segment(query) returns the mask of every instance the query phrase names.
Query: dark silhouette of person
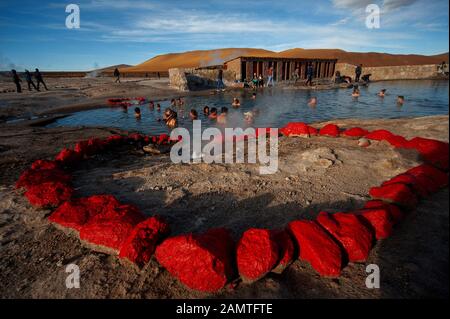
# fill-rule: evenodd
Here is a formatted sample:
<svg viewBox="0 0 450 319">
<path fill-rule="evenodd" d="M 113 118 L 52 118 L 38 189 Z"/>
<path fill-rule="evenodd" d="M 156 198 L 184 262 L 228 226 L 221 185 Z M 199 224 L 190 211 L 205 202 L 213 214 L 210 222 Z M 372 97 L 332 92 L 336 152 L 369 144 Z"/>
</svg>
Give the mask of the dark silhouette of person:
<svg viewBox="0 0 450 319">
<path fill-rule="evenodd" d="M 28 86 L 28 90 L 31 91 L 31 87 L 32 85 L 34 89 L 38 91 L 40 91 L 33 82 L 31 73 L 27 70 L 25 70 L 26 81 Z"/>
<path fill-rule="evenodd" d="M 358 65 L 355 69 L 355 82 L 359 82 L 360 81 L 360 77 L 362 73 L 362 64 Z"/>
<path fill-rule="evenodd" d="M 48 92 L 48 89 L 43 79 L 42 75 L 39 70 L 39 69 L 36 68 L 35 71 L 35 76 L 37 83 L 37 90 L 39 90 L 40 84 L 41 83 L 42 83 L 44 87 Z"/>
<path fill-rule="evenodd" d="M 115 83 L 121 83 L 120 78 L 120 72 L 118 68 L 115 68 L 114 72 L 114 76 L 116 77 Z"/>
<path fill-rule="evenodd" d="M 311 85 L 312 87 L 312 82 L 314 70 L 312 65 L 313 64 L 309 63 L 307 69 L 307 75 L 306 73 L 307 77 L 306 86 Z"/>
<path fill-rule="evenodd" d="M 160 72 L 157 72 L 158 81 L 161 77 Z"/>
<path fill-rule="evenodd" d="M 13 82 L 15 83 L 16 87 L 17 93 L 22 93 L 20 82 L 22 82 L 22 81 L 18 75 L 16 71 L 16 70 L 13 69 L 11 72 L 12 72 L 13 78 Z"/>
</svg>

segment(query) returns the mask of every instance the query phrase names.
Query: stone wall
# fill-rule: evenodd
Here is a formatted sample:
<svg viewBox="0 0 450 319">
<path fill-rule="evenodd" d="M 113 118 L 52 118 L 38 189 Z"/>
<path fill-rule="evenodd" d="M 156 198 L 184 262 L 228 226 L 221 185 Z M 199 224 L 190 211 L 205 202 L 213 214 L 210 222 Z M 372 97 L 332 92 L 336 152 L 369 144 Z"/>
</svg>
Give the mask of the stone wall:
<svg viewBox="0 0 450 319">
<path fill-rule="evenodd" d="M 371 74 L 370 80 L 374 81 L 385 80 L 417 79 L 424 79 L 436 77 L 438 76 L 437 69 L 437 65 L 432 64 L 430 65 L 413 65 L 397 66 L 375 67 L 363 67 L 362 75 L 367 74 Z M 351 76 L 354 80 L 355 72 L 355 65 L 344 63 L 336 63 L 336 71 L 340 71 L 341 75 Z"/>
<path fill-rule="evenodd" d="M 169 69 L 169 74 L 170 86 L 178 90 L 183 91 L 189 91 L 188 83 L 184 69 L 172 68 L 174 69 Z"/>
<path fill-rule="evenodd" d="M 206 69 L 184 68 L 169 69 L 169 76 L 170 86 L 178 90 L 183 91 L 191 91 L 214 88 L 217 86 L 217 81 L 219 70 L 217 69 Z M 234 72 L 229 70 L 223 70 L 223 81 L 226 86 L 231 86 L 235 83 L 236 76 Z"/>
</svg>

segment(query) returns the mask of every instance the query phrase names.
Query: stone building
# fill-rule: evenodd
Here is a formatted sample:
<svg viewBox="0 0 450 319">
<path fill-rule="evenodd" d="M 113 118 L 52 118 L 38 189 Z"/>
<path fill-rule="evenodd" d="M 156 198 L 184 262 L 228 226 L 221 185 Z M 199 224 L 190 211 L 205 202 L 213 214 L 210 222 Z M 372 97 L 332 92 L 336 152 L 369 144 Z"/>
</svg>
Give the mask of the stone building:
<svg viewBox="0 0 450 319">
<path fill-rule="evenodd" d="M 267 57 L 262 57 L 240 56 L 224 63 L 224 69 L 235 72 L 237 81 L 251 80 L 256 72 L 257 76 L 261 74 L 266 78 L 270 67 L 273 67 L 274 73 L 274 80 L 279 82 L 282 81 L 287 81 L 292 79 L 295 69 L 299 68 L 300 79 L 306 79 L 307 64 L 312 63 L 314 74 L 314 78 L 325 79 L 329 79 L 333 78 L 337 61 L 337 59 L 315 59 L 293 58 Z"/>
</svg>

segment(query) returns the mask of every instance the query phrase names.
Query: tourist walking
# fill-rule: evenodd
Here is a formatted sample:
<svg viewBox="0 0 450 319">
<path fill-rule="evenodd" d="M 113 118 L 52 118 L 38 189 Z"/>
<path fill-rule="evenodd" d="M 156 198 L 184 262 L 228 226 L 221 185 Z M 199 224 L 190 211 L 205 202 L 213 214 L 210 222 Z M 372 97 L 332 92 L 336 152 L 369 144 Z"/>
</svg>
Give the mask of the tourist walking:
<svg viewBox="0 0 450 319">
<path fill-rule="evenodd" d="M 268 71 L 268 77 L 267 86 L 268 88 L 270 84 L 271 85 L 274 86 L 273 73 L 274 72 L 273 67 L 270 67 Z"/>
<path fill-rule="evenodd" d="M 222 90 L 224 89 L 223 76 L 223 70 L 221 69 L 218 70 L 217 85 L 217 90 Z"/>
<path fill-rule="evenodd" d="M 116 77 L 115 83 L 121 83 L 120 78 L 120 72 L 118 68 L 115 68 L 114 73 L 114 77 Z"/>
<path fill-rule="evenodd" d="M 35 76 L 37 83 L 37 90 L 39 90 L 40 84 L 41 83 L 42 83 L 44 87 L 48 92 L 48 89 L 43 79 L 42 75 L 39 70 L 39 69 L 36 68 L 35 71 Z"/>
<path fill-rule="evenodd" d="M 15 83 L 16 87 L 17 94 L 18 93 L 22 93 L 20 82 L 22 82 L 17 73 L 16 70 L 13 69 L 11 72 L 12 72 L 13 78 L 13 82 Z"/>
<path fill-rule="evenodd" d="M 307 69 L 307 80 L 305 84 L 307 85 L 305 86 L 311 85 L 312 87 L 312 82 L 314 70 L 312 65 L 313 64 L 309 63 Z"/>
<path fill-rule="evenodd" d="M 33 86 L 35 90 L 40 91 L 33 82 L 31 73 L 27 70 L 25 70 L 25 74 L 28 87 L 28 90 L 31 91 L 31 86 Z"/>
<path fill-rule="evenodd" d="M 362 73 L 362 64 L 358 65 L 355 69 L 355 82 L 359 82 L 360 81 L 360 77 Z"/>
</svg>

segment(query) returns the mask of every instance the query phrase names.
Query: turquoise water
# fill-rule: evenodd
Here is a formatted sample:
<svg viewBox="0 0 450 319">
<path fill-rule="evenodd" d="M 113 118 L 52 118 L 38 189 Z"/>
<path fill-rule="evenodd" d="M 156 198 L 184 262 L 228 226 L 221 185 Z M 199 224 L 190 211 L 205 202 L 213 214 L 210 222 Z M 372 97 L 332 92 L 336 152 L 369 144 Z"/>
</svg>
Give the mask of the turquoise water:
<svg viewBox="0 0 450 319">
<path fill-rule="evenodd" d="M 179 126 L 190 128 L 193 124 L 189 118 L 189 109 L 196 109 L 204 127 L 217 125 L 203 116 L 202 111 L 204 106 L 220 108 L 224 106 L 229 107 L 229 119 L 227 127 L 244 127 L 243 113 L 257 110 L 252 127 L 281 127 L 290 121 L 303 121 L 308 123 L 339 118 L 397 118 L 449 114 L 449 82 L 441 80 L 436 81 L 428 80 L 420 81 L 391 81 L 371 83 L 368 87 L 361 87 L 361 96 L 356 99 L 351 97 L 352 89 L 321 90 L 315 91 L 308 90 L 266 89 L 257 92 L 256 100 L 251 99 L 252 91 L 236 91 L 198 97 L 185 97 L 185 107 L 175 109 L 178 113 Z M 99 126 L 114 127 L 131 131 L 139 131 L 146 134 L 156 134 L 170 132 L 161 120 L 163 110 L 170 105 L 170 101 L 161 101 L 161 111 L 150 109 L 148 103 L 140 106 L 142 115 L 141 119 L 137 120 L 134 115 L 134 105 L 127 109 L 117 108 L 104 108 L 79 112 L 58 120 L 47 127 L 70 126 Z M 240 98 L 241 106 L 238 110 L 231 107 L 233 97 Z M 309 107 L 307 101 L 314 96 L 318 97 L 318 103 L 316 107 Z M 397 105 L 396 99 L 399 94 L 405 96 L 405 103 L 401 107 Z M 387 89 L 387 95 L 383 99 L 376 95 L 382 88 Z M 152 96 L 146 96 L 150 101 Z"/>
</svg>

